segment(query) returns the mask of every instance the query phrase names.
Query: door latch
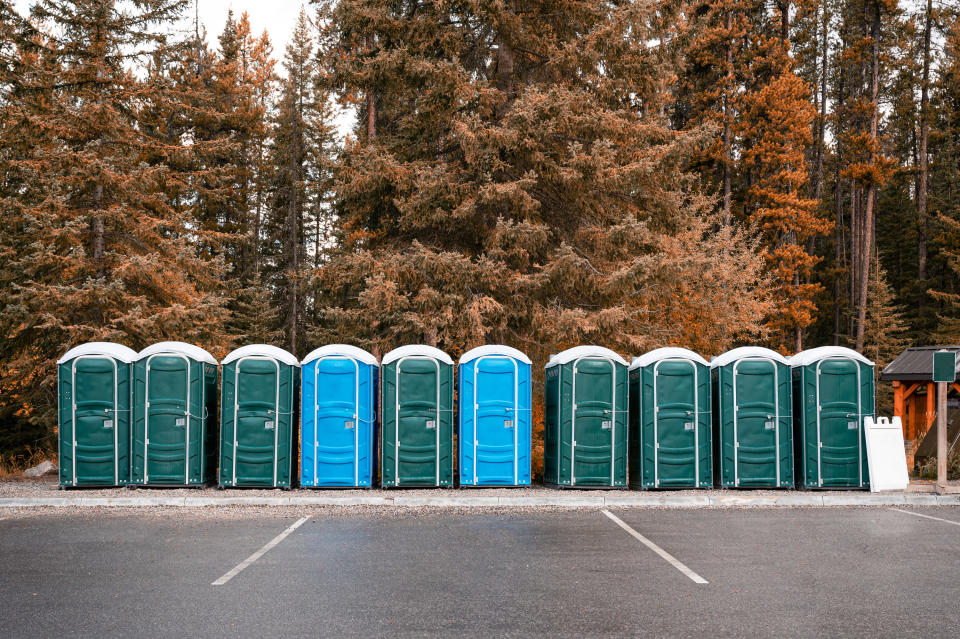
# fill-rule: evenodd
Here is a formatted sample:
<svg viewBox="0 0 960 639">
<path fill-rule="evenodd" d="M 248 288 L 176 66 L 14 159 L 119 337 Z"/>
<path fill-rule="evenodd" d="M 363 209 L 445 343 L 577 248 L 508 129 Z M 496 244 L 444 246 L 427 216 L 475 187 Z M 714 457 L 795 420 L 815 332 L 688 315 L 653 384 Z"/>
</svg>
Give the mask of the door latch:
<svg viewBox="0 0 960 639">
<path fill-rule="evenodd" d="M 426 429 L 436 429 L 436 424 L 435 420 L 430 420 L 426 421 Z"/>
<path fill-rule="evenodd" d="M 513 420 L 511 419 L 507 419 L 509 420 L 504 420 L 504 427 L 507 428 L 513 428 Z"/>
<path fill-rule="evenodd" d="M 275 426 L 275 422 L 272 420 L 267 420 L 269 421 L 265 421 L 264 426 L 265 429 L 269 430 L 273 430 Z"/>
<path fill-rule="evenodd" d="M 113 420 L 104 420 L 103 424 L 103 428 L 108 429 L 112 429 L 113 427 Z"/>
<path fill-rule="evenodd" d="M 354 429 L 355 425 L 355 422 L 351 420 L 347 420 L 344 424 L 345 429 Z"/>
</svg>

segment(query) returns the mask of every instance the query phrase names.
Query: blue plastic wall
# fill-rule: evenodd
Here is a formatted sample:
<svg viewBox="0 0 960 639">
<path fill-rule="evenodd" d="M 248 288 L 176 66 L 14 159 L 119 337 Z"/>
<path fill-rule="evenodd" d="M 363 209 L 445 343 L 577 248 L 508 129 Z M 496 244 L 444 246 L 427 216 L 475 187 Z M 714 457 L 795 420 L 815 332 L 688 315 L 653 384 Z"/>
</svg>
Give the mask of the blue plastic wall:
<svg viewBox="0 0 960 639">
<path fill-rule="evenodd" d="M 505 355 L 486 355 L 459 364 L 459 417 L 460 421 L 459 452 L 460 484 L 472 486 L 525 485 L 531 484 L 531 384 L 530 365 Z M 474 453 L 476 449 L 476 476 L 474 476 Z M 474 421 L 474 407 L 476 403 L 476 425 Z"/>
<path fill-rule="evenodd" d="M 316 359 L 303 366 L 301 373 L 301 485 L 330 487 L 343 486 L 371 487 L 374 481 L 374 473 L 377 411 L 376 406 L 378 375 L 378 367 L 349 358 L 339 356 Z"/>
</svg>

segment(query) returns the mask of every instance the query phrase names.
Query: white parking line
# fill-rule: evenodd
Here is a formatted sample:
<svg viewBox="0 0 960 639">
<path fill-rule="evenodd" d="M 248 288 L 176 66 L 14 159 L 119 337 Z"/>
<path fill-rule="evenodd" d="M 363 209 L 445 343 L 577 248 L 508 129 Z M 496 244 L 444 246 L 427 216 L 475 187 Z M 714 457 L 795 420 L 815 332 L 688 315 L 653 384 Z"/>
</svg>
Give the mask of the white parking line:
<svg viewBox="0 0 960 639">
<path fill-rule="evenodd" d="M 889 508 L 895 511 L 920 517 L 938 521 L 954 525 L 960 526 L 960 522 L 948 520 L 915 512 L 907 510 L 896 508 Z"/>
<path fill-rule="evenodd" d="M 690 569 L 676 558 L 653 542 L 632 528 L 620 519 L 604 508 L 602 512 L 624 530 L 656 553 L 697 584 L 708 584 L 709 582 Z"/>
<path fill-rule="evenodd" d="M 309 519 L 308 517 L 303 517 L 293 524 L 238 565 L 210 585 L 215 586 L 220 586 L 225 584 L 242 571 L 278 544 L 285 538 Z"/>
</svg>

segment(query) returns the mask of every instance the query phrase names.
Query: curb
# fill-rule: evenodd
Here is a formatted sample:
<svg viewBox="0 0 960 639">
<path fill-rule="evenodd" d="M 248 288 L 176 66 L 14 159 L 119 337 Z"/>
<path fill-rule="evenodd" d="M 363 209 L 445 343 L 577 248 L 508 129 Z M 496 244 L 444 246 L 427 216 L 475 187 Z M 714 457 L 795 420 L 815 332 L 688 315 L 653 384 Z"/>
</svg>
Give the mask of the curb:
<svg viewBox="0 0 960 639">
<path fill-rule="evenodd" d="M 103 507 L 203 507 L 236 506 L 286 507 L 293 506 L 358 506 L 407 508 L 426 507 L 449 508 L 551 507 L 568 508 L 750 508 L 796 507 L 871 506 L 960 506 L 960 495 L 937 495 L 929 493 L 789 493 L 773 496 L 751 496 L 747 494 L 700 495 L 677 493 L 622 493 L 605 496 L 579 496 L 572 494 L 537 496 L 408 496 L 398 495 L 394 497 L 321 495 L 272 497 L 232 497 L 200 496 L 172 497 L 153 496 L 145 497 L 64 497 L 0 498 L 0 509 L 24 508 Z"/>
</svg>

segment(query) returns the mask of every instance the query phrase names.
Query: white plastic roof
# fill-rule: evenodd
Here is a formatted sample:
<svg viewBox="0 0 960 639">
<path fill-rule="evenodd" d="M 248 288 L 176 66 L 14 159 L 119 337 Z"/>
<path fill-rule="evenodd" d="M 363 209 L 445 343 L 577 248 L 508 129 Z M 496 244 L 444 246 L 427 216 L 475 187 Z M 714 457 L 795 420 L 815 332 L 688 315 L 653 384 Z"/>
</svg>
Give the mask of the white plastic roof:
<svg viewBox="0 0 960 639">
<path fill-rule="evenodd" d="M 627 365 L 626 360 L 615 352 L 604 347 L 592 345 L 584 345 L 571 348 L 564 351 L 551 357 L 545 368 L 565 364 L 577 359 L 588 357 L 592 357 L 608 359 L 612 360 L 623 365 Z"/>
<path fill-rule="evenodd" d="M 646 366 L 665 359 L 682 359 L 691 360 L 702 364 L 708 366 L 710 365 L 702 356 L 688 349 L 677 347 L 665 347 L 656 349 L 634 359 L 628 368 L 631 370 Z"/>
<path fill-rule="evenodd" d="M 823 359 L 830 358 L 849 358 L 858 360 L 873 367 L 874 363 L 863 355 L 851 349 L 838 346 L 823 346 L 802 351 L 790 358 L 791 366 L 805 366 Z"/>
<path fill-rule="evenodd" d="M 301 364 L 304 365 L 323 357 L 340 357 L 353 359 L 368 365 L 378 366 L 379 364 L 376 358 L 368 352 L 355 346 L 342 344 L 332 344 L 323 346 L 313 350 L 302 360 Z"/>
<path fill-rule="evenodd" d="M 710 363 L 710 367 L 721 367 L 740 359 L 751 358 L 760 358 L 771 359 L 786 365 L 790 363 L 789 358 L 783 356 L 775 351 L 763 347 L 751 346 L 745 346 L 730 350 L 712 359 Z"/>
<path fill-rule="evenodd" d="M 384 356 L 382 360 L 382 365 L 386 366 L 390 363 L 404 357 L 416 356 L 433 358 L 448 364 L 452 365 L 453 361 L 447 354 L 437 348 L 426 345 L 406 345 L 397 348 L 391 351 Z"/>
<path fill-rule="evenodd" d="M 295 366 L 299 366 L 299 362 L 295 356 L 283 349 L 271 345 L 261 344 L 253 344 L 243 346 L 229 353 L 220 363 L 224 365 L 244 357 L 249 357 L 254 356 L 271 358 L 288 365 Z"/>
<path fill-rule="evenodd" d="M 198 346 L 182 342 L 174 341 L 167 341 L 154 344 L 145 348 L 138 353 L 137 359 L 142 359 L 151 355 L 162 353 L 176 353 L 185 355 L 195 360 L 216 365 L 218 363 L 212 355 L 202 348 Z"/>
<path fill-rule="evenodd" d="M 480 357 L 487 356 L 504 356 L 512 358 L 530 365 L 532 361 L 522 352 L 514 348 L 503 345 L 484 345 L 469 350 L 460 357 L 459 362 L 461 364 Z"/>
<path fill-rule="evenodd" d="M 66 352 L 56 363 L 61 364 L 82 355 L 105 356 L 127 363 L 134 362 L 137 358 L 137 352 L 123 345 L 110 342 L 89 342 L 75 347 Z"/>
</svg>

